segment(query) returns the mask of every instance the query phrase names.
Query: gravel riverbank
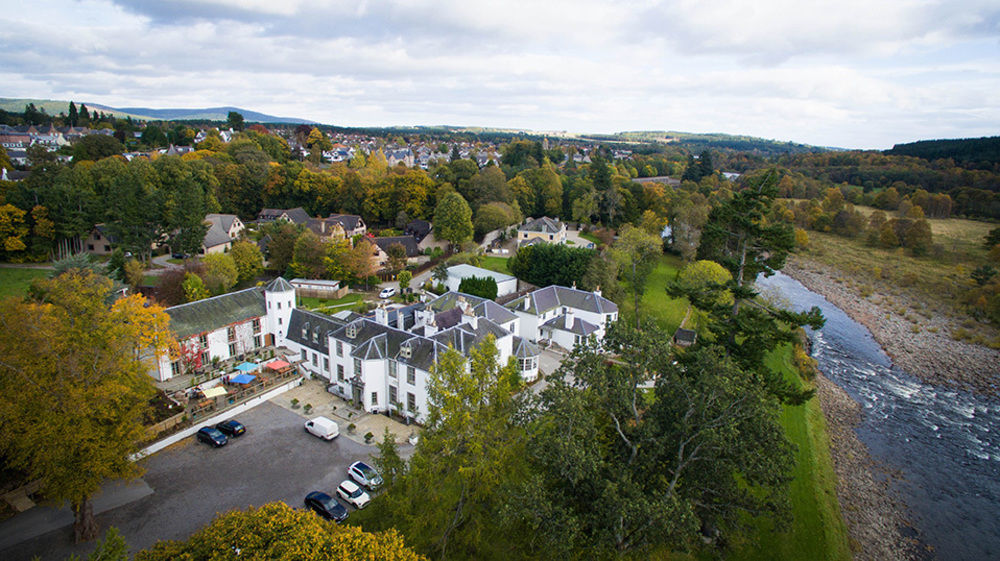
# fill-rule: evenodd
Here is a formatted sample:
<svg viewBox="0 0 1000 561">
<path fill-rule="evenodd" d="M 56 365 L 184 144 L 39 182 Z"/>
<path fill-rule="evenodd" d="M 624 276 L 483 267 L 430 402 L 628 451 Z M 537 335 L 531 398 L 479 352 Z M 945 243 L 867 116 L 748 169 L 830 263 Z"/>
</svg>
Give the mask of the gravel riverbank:
<svg viewBox="0 0 1000 561">
<path fill-rule="evenodd" d="M 1000 351 L 952 339 L 951 332 L 960 326 L 953 318 L 937 315 L 929 318 L 919 317 L 916 324 L 897 310 L 914 308 L 906 297 L 876 293 L 865 298 L 852 288 L 835 280 L 843 274 L 825 265 L 796 259 L 786 265 L 783 272 L 799 281 L 809 289 L 821 295 L 867 328 L 893 361 L 907 372 L 928 383 L 958 387 L 1000 398 Z"/>
<path fill-rule="evenodd" d="M 820 373 L 816 378 L 816 388 L 826 422 L 835 472 L 838 478 L 837 491 L 841 512 L 847 528 L 855 561 L 911 561 L 920 557 L 917 553 L 921 547 L 915 540 L 904 536 L 902 530 L 908 526 L 903 516 L 903 506 L 889 493 L 889 480 L 896 476 L 877 466 L 857 436 L 854 429 L 860 421 L 860 406 L 843 390 Z"/>
</svg>

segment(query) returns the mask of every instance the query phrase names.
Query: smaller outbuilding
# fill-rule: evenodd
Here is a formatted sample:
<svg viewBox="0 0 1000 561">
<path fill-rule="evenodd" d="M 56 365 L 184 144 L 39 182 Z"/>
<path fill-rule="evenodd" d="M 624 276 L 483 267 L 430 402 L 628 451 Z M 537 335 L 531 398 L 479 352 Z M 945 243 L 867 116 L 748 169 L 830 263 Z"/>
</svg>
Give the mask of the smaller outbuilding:
<svg viewBox="0 0 1000 561">
<path fill-rule="evenodd" d="M 678 328 L 673 337 L 673 341 L 674 345 L 684 348 L 689 347 L 695 343 L 697 338 L 697 333 L 696 331 L 683 328 Z"/>
<path fill-rule="evenodd" d="M 472 277 L 483 278 L 493 278 L 497 284 L 497 298 L 501 297 L 505 295 L 517 292 L 517 279 L 513 276 L 482 268 L 466 264 L 460 264 L 448 268 L 448 277 L 445 284 L 450 291 L 458 292 L 461 283 L 463 279 Z"/>
</svg>

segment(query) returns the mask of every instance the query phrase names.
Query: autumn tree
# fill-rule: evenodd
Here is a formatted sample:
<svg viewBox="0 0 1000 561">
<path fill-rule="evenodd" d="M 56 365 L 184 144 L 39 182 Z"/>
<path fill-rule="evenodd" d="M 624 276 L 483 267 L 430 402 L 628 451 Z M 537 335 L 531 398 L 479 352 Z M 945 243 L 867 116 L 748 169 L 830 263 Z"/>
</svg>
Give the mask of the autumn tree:
<svg viewBox="0 0 1000 561">
<path fill-rule="evenodd" d="M 143 422 L 154 390 L 144 359 L 152 352 L 165 352 L 171 345 L 168 316 L 161 307 L 147 303 L 142 296 L 134 295 L 118 299 L 110 308 L 107 304 L 112 286 L 111 280 L 88 271 L 75 269 L 51 279 L 38 281 L 32 292 L 40 297 L 33 301 L 6 299 L 0 305 L 0 390 L 6 397 L 0 403 L 0 445 L 10 466 L 25 471 L 30 479 L 41 481 L 43 494 L 54 501 L 69 500 L 74 514 L 74 533 L 77 541 L 91 540 L 98 534 L 91 499 L 107 479 L 133 478 L 141 473 L 141 468 L 130 459 L 148 435 Z"/>
<path fill-rule="evenodd" d="M 242 510 L 234 510 L 220 515 L 209 524 L 183 541 L 160 541 L 150 548 L 136 554 L 135 561 L 172 561 L 177 559 L 202 560 L 243 559 L 277 561 L 325 561 L 330 559 L 384 561 L 420 561 L 426 559 L 407 547 L 399 534 L 393 529 L 375 533 L 363 531 L 355 526 L 341 526 L 322 519 L 310 511 L 293 508 L 280 501 Z"/>
<path fill-rule="evenodd" d="M 467 367 L 465 358 L 452 348 L 440 355 L 428 381 L 428 414 L 416 449 L 403 474 L 396 473 L 391 484 L 367 509 L 356 514 L 365 527 L 399 529 L 416 550 L 436 558 L 505 559 L 508 552 L 506 536 L 496 523 L 496 515 L 504 501 L 500 482 L 508 480 L 521 463 L 524 441 L 521 433 L 512 423 L 515 391 L 519 388 L 519 376 L 513 362 L 505 366 L 498 365 L 498 351 L 492 335 L 471 351 Z"/>
<path fill-rule="evenodd" d="M 207 298 L 211 295 L 200 275 L 190 272 L 186 272 L 183 277 L 181 288 L 183 292 L 185 302 L 192 302 Z"/>
<path fill-rule="evenodd" d="M 263 258 L 259 248 L 255 243 L 247 240 L 241 240 L 233 243 L 230 254 L 237 268 L 239 282 L 247 282 L 253 280 L 263 272 Z"/>
<path fill-rule="evenodd" d="M 401 293 L 405 293 L 409 288 L 410 283 L 412 280 L 413 276 L 411 272 L 407 270 L 403 270 L 397 275 L 397 279 Z"/>
<path fill-rule="evenodd" d="M 435 237 L 441 239 L 449 241 L 453 246 L 457 246 L 466 241 L 471 240 L 473 235 L 472 212 L 464 198 L 456 192 L 446 194 L 438 203 L 434 213 L 434 219 Z"/>
<path fill-rule="evenodd" d="M 626 224 L 619 232 L 619 237 L 611 249 L 612 257 L 619 267 L 620 277 L 628 282 L 628 286 L 633 296 L 633 306 L 637 329 L 640 324 L 640 300 L 645 292 L 647 279 L 657 265 L 662 252 L 662 240 L 658 234 L 652 234 L 645 230 Z"/>
</svg>

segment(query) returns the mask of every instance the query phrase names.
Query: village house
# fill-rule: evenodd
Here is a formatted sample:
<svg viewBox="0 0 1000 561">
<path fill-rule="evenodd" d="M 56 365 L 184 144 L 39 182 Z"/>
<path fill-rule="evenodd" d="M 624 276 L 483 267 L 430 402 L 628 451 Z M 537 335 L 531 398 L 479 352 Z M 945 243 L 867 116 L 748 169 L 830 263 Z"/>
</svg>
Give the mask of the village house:
<svg viewBox="0 0 1000 561">
<path fill-rule="evenodd" d="M 84 247 L 86 251 L 92 255 L 100 256 L 109 255 L 112 253 L 117 242 L 108 232 L 105 224 L 101 223 L 94 226 L 88 236 L 84 241 Z"/>
<path fill-rule="evenodd" d="M 534 219 L 530 219 L 518 228 L 518 241 L 520 245 L 527 245 L 541 241 L 561 244 L 566 242 L 566 228 L 565 224 L 556 219 L 544 217 Z"/>
<path fill-rule="evenodd" d="M 551 285 L 510 301 L 504 306 L 518 315 L 521 336 L 532 342 L 548 341 L 570 350 L 585 339 L 592 336 L 599 341 L 603 340 L 607 326 L 618 318 L 618 306 L 602 296 L 599 289 L 591 292 L 555 285 Z"/>
<path fill-rule="evenodd" d="M 390 237 L 384 237 L 370 238 L 375 246 L 375 251 L 374 258 L 378 266 L 384 268 L 388 264 L 390 257 L 388 252 L 390 247 L 397 244 L 403 247 L 406 257 L 406 264 L 416 264 L 421 254 L 420 250 L 415 239 L 411 236 L 392 236 Z"/>
<path fill-rule="evenodd" d="M 517 292 L 517 278 L 513 276 L 481 268 L 466 264 L 460 264 L 447 268 L 448 276 L 445 284 L 449 290 L 458 291 L 462 280 L 473 277 L 480 278 L 493 278 L 497 284 L 497 297 L 503 296 Z"/>
</svg>

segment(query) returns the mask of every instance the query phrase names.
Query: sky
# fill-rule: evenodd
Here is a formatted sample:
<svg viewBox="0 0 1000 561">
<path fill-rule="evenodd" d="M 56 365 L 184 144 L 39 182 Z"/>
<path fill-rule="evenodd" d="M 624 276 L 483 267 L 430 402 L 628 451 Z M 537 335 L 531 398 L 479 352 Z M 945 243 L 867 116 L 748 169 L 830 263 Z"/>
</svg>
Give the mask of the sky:
<svg viewBox="0 0 1000 561">
<path fill-rule="evenodd" d="M 897 142 L 1000 135 L 1000 0 L 624 0 L 512 0 L 489 2 L 470 0 L 0 0 L 0 97 L 68 99 L 117 107 L 194 108 L 226 106 L 344 126 L 447 125 L 593 133 L 645 130 L 729 133 L 842 148 L 888 148 Z"/>
</svg>

